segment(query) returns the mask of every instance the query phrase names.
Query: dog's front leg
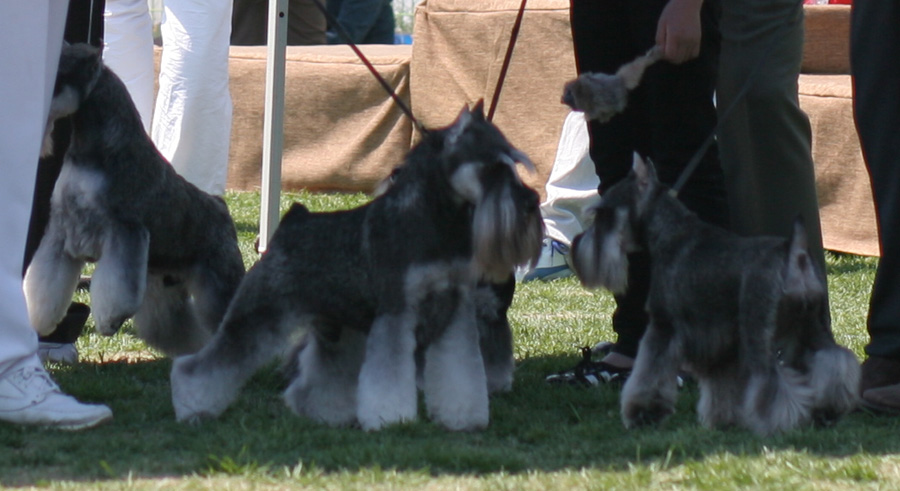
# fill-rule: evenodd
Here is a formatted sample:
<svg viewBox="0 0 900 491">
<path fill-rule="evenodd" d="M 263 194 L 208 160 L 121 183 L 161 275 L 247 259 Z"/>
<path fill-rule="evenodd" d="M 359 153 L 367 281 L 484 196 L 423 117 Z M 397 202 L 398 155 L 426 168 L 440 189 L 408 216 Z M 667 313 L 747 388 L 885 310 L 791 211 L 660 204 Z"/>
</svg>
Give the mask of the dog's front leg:
<svg viewBox="0 0 900 491">
<path fill-rule="evenodd" d="M 486 375 L 479 344 L 479 335 L 476 323 L 475 308 L 470 296 L 462 293 L 455 313 L 444 333 L 428 346 L 425 356 L 424 389 L 426 406 L 432 419 L 451 430 L 458 431 L 470 431 L 487 427 L 489 420 L 489 406 Z"/>
<path fill-rule="evenodd" d="M 134 315 L 140 308 L 146 286 L 146 276 L 150 236 L 148 231 L 140 224 L 132 223 L 117 223 L 112 225 L 103 242 L 102 253 L 92 277 L 91 288 L 92 309 L 98 331 L 107 336 L 115 334 L 124 321 Z"/>
<path fill-rule="evenodd" d="M 416 344 L 415 337 L 416 316 L 409 311 L 398 314 L 383 314 L 378 316 L 373 323 L 367 340 L 365 360 L 361 368 L 359 378 L 357 415 L 361 427 L 366 430 L 377 430 L 389 424 L 415 420 L 417 412 L 416 366 L 414 352 Z"/>
<path fill-rule="evenodd" d="M 27 270 L 24 280 L 24 291 L 31 323 L 40 335 L 47 335 L 53 332 L 66 313 L 75 291 L 84 262 L 74 258 L 65 251 L 65 237 L 58 222 L 54 221 L 50 225 L 35 254 Z"/>
<path fill-rule="evenodd" d="M 515 366 L 512 334 L 507 317 L 508 309 L 511 303 L 515 288 L 515 280 L 511 275 L 507 282 L 499 284 L 480 284 L 476 290 L 476 311 L 478 327 L 480 335 L 480 347 L 483 360 L 489 394 L 511 390 Z"/>
<path fill-rule="evenodd" d="M 621 394 L 621 412 L 624 424 L 628 428 L 656 424 L 674 412 L 674 408 L 677 395 L 677 372 L 681 359 L 681 352 L 670 324 L 661 328 L 652 320 L 640 342 L 632 373 L 626 381 Z"/>
</svg>

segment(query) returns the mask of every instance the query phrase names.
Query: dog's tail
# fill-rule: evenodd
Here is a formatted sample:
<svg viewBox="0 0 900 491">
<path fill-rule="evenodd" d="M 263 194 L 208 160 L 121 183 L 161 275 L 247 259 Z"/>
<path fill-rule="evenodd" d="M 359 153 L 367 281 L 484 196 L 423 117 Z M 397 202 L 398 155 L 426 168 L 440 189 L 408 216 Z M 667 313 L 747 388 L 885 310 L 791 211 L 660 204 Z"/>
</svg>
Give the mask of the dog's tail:
<svg viewBox="0 0 900 491">
<path fill-rule="evenodd" d="M 814 300 L 819 298 L 826 290 L 824 274 L 815 264 L 809 254 L 806 230 L 802 216 L 798 216 L 794 222 L 792 235 L 789 241 L 786 262 L 782 273 L 784 294 L 790 298 L 800 300 Z"/>
</svg>

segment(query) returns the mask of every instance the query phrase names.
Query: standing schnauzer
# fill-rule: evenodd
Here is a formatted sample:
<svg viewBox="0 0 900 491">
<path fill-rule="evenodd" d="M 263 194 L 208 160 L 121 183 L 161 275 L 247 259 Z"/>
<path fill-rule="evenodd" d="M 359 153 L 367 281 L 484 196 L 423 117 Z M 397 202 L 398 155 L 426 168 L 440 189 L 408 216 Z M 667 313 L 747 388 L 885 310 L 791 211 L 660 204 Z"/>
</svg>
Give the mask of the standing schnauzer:
<svg viewBox="0 0 900 491">
<path fill-rule="evenodd" d="M 597 208 L 594 224 L 573 242 L 574 269 L 586 287 L 604 287 L 616 293 L 627 288 L 627 254 L 640 248 L 648 251 L 652 261 L 652 277 L 647 307 L 651 319 L 639 349 L 634 368 L 621 393 L 621 411 L 626 428 L 658 422 L 674 411 L 677 370 L 686 369 L 698 379 L 700 390 L 699 419 L 706 427 L 743 426 L 763 435 L 787 430 L 812 421 L 827 425 L 856 407 L 860 370 L 855 355 L 835 343 L 831 332 L 824 272 L 809 258 L 802 220 L 797 220 L 791 239 L 771 237 L 744 238 L 703 222 L 686 209 L 657 179 L 652 165 L 638 161 L 630 176 L 606 192 Z"/>
<path fill-rule="evenodd" d="M 513 350 L 504 311 L 511 298 L 511 276 L 515 266 L 537 258 L 543 233 L 537 193 L 520 182 L 514 163 L 531 164 L 484 116 L 481 104 L 471 111 L 464 109 L 451 127 L 430 132 L 410 153 L 385 193 L 357 209 L 327 213 L 312 213 L 298 203 L 284 216 L 265 255 L 246 275 L 214 339 L 197 354 L 176 359 L 172 371 L 172 397 L 178 421 L 220 415 L 236 397 L 242 385 L 260 366 L 281 351 L 287 337 L 299 327 L 306 333 L 296 361 L 298 372 L 284 395 L 288 405 L 297 413 L 333 425 L 359 424 L 364 430 L 376 430 L 393 423 L 415 420 L 417 413 L 417 364 L 429 416 L 450 430 L 473 430 L 487 426 L 489 418 L 488 392 L 510 387 Z"/>
<path fill-rule="evenodd" d="M 176 174 L 147 136 L 135 107 L 122 81 L 101 62 L 100 51 L 84 43 L 63 47 L 51 108 L 50 127 L 54 119 L 72 115 L 72 137 L 51 201 L 51 215 L 48 228 L 25 275 L 24 286 L 31 321 L 40 334 L 49 334 L 66 313 L 85 262 L 97 262 L 91 283 L 91 304 L 98 331 L 112 336 L 125 320 L 133 316 L 139 337 L 170 356 L 195 352 L 213 335 L 245 271 L 237 240 L 235 228 L 223 199 L 206 194 Z"/>
</svg>

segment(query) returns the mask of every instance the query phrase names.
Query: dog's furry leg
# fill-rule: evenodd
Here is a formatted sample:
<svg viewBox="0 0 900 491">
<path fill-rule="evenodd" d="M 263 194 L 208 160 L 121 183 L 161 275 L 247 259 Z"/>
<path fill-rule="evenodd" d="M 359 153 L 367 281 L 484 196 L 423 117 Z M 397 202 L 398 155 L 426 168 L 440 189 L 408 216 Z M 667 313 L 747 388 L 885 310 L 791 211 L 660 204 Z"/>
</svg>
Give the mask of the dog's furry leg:
<svg viewBox="0 0 900 491">
<path fill-rule="evenodd" d="M 658 423 L 674 412 L 677 395 L 677 373 L 681 360 L 680 345 L 673 336 L 671 326 L 660 327 L 654 318 L 641 340 L 631 375 L 627 379 L 621 393 L 621 413 L 626 429 Z"/>
<path fill-rule="evenodd" d="M 198 323 L 200 328 L 210 335 L 216 331 L 244 275 L 244 266 L 236 243 L 223 245 L 221 249 L 209 251 L 209 256 L 192 270 L 187 282 L 187 286 Z"/>
<path fill-rule="evenodd" d="M 795 221 L 785 268 L 783 273 L 785 297 L 779 305 L 778 326 L 778 338 L 783 341 L 787 357 L 784 361 L 791 366 L 799 365 L 796 360 L 802 360 L 798 369 L 807 369 L 808 384 L 814 395 L 812 420 L 819 426 L 831 426 L 843 415 L 855 409 L 858 404 L 858 395 L 861 372 L 858 360 L 852 352 L 836 344 L 831 333 L 825 282 L 821 273 L 812 262 L 808 254 L 806 236 L 802 218 Z"/>
<path fill-rule="evenodd" d="M 428 346 L 425 354 L 424 389 L 426 406 L 432 419 L 450 430 L 463 431 L 477 430 L 486 427 L 489 421 L 489 406 L 486 375 L 479 345 L 479 334 L 475 326 L 475 308 L 470 294 L 460 292 L 457 307 L 452 319 L 442 334 Z"/>
<path fill-rule="evenodd" d="M 813 410 L 813 419 L 816 424 L 822 426 L 829 426 L 833 424 L 842 416 L 854 410 L 859 405 L 859 387 L 861 376 L 861 370 L 857 357 L 849 350 L 836 344 L 830 347 L 817 351 L 813 356 L 810 370 L 808 375 L 809 383 L 814 395 Z"/>
<path fill-rule="evenodd" d="M 197 352 L 211 337 L 211 333 L 199 326 L 194 314 L 185 282 L 182 278 L 175 278 L 159 274 L 149 274 L 143 302 L 134 319 L 138 337 L 155 348 L 172 357 Z"/>
<path fill-rule="evenodd" d="M 177 358 L 174 362 L 171 373 L 172 398 L 177 420 L 192 422 L 203 418 L 219 416 L 236 399 L 243 384 L 264 364 L 283 352 L 288 334 L 311 320 L 298 313 L 303 304 L 297 299 L 284 295 L 285 286 L 272 278 L 280 278 L 271 269 L 265 258 L 245 277 L 227 311 L 219 329 L 210 341 L 198 353 Z"/>
<path fill-rule="evenodd" d="M 480 335 L 480 345 L 489 393 L 511 390 L 515 365 L 513 353 L 513 339 L 507 316 L 507 312 L 512 300 L 515 288 L 515 281 L 513 276 L 505 283 L 497 284 L 491 283 L 479 285 L 476 291 L 477 322 Z"/>
<path fill-rule="evenodd" d="M 698 420 L 705 428 L 725 428 L 738 425 L 742 422 L 742 415 L 741 410 L 744 399 L 746 376 L 742 380 L 738 364 L 734 363 L 722 366 L 717 366 L 715 370 L 705 372 L 697 375 L 700 396 L 697 405 Z"/>
<path fill-rule="evenodd" d="M 357 414 L 359 422 L 364 430 L 376 430 L 393 423 L 416 420 L 417 410 L 416 370 L 414 353 L 416 345 L 415 333 L 416 315 L 412 312 L 405 312 L 401 314 L 382 314 L 374 320 L 367 340 L 366 355 L 360 373 L 357 399 L 358 403 Z"/>
<path fill-rule="evenodd" d="M 27 270 L 24 280 L 24 291 L 31 323 L 40 335 L 47 335 L 53 332 L 65 315 L 74 294 L 84 262 L 68 255 L 65 250 L 65 238 L 60 229 L 58 222 L 52 222 L 41 242 Z"/>
<path fill-rule="evenodd" d="M 140 308 L 146 285 L 147 265 L 149 246 L 149 232 L 139 224 L 127 223 L 110 224 L 110 229 L 105 236 L 101 256 L 92 277 L 90 293 L 93 313 L 98 331 L 102 334 L 109 336 L 115 334 L 124 321 L 134 315 Z"/>
<path fill-rule="evenodd" d="M 325 340 L 311 332 L 306 338 L 305 345 L 297 355 L 298 373 L 285 392 L 284 397 L 288 406 L 296 413 L 333 426 L 349 425 L 356 422 L 357 394 L 360 369 L 365 356 L 366 338 L 364 333 L 351 329 L 341 329 L 338 340 L 332 342 Z"/>
<path fill-rule="evenodd" d="M 767 366 L 762 366 L 750 377 L 746 390 L 744 405 L 742 409 L 744 425 L 759 435 L 768 435 L 789 430 L 810 421 L 810 409 L 814 395 L 808 385 L 804 383 L 804 377 L 792 369 L 771 363 Z"/>
</svg>

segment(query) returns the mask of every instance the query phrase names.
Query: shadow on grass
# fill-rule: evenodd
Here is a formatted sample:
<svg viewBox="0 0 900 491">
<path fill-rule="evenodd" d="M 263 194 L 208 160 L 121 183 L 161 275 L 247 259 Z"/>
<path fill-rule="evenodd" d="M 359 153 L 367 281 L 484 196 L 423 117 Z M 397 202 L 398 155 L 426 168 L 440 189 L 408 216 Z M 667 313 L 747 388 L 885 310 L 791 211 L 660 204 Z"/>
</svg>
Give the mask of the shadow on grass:
<svg viewBox="0 0 900 491">
<path fill-rule="evenodd" d="M 759 438 L 743 430 L 710 431 L 699 427 L 693 407 L 697 399 L 697 388 L 690 385 L 681 390 L 676 413 L 658 428 L 625 431 L 618 417 L 618 387 L 584 388 L 548 385 L 543 376 L 575 363 L 576 358 L 568 357 L 534 357 L 519 362 L 514 390 L 492 397 L 490 428 L 478 433 L 449 433 L 422 418 L 419 422 L 395 426 L 372 434 L 352 428 L 330 428 L 293 415 L 281 401 L 282 379 L 275 367 L 267 367 L 251 379 L 238 400 L 222 417 L 195 425 L 176 424 L 169 396 L 169 360 L 86 364 L 54 372 L 63 389 L 84 400 L 105 402 L 113 408 L 116 420 L 106 426 L 78 433 L 0 425 L 0 486 L 38 485 L 49 480 L 90 481 L 240 473 L 256 469 L 293 469 L 301 463 L 326 474 L 376 468 L 427 473 L 433 475 L 481 475 L 504 472 L 509 474 L 587 469 L 626 470 L 630 465 L 663 462 L 675 464 L 725 453 L 752 456 L 774 449 L 798 450 L 833 458 L 861 453 L 887 454 L 900 452 L 896 419 L 856 412 L 829 429 L 803 429 L 770 438 Z"/>
<path fill-rule="evenodd" d="M 827 272 L 828 276 L 840 276 L 846 274 L 853 274 L 866 272 L 873 273 L 878 263 L 878 258 L 874 257 L 860 256 L 851 254 L 828 251 Z"/>
</svg>

